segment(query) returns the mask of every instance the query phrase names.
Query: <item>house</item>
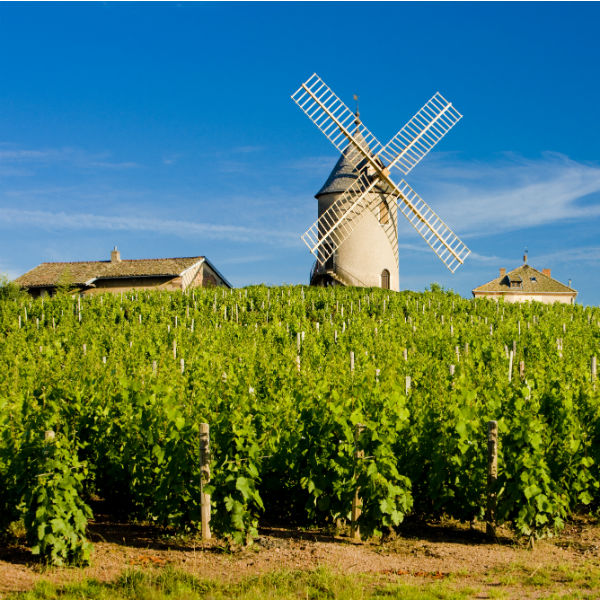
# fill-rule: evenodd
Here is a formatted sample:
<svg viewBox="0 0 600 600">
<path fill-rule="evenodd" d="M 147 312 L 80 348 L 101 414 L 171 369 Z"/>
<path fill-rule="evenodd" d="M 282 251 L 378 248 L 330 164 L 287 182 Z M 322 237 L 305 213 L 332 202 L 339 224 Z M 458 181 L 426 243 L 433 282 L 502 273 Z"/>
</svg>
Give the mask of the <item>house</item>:
<svg viewBox="0 0 600 600">
<path fill-rule="evenodd" d="M 577 291 L 551 277 L 551 269 L 545 269 L 539 271 L 527 264 L 527 255 L 524 255 L 524 261 L 523 265 L 511 271 L 507 272 L 505 268 L 500 269 L 499 277 L 472 290 L 473 296 L 477 298 L 485 298 L 498 299 L 502 297 L 505 302 L 512 302 L 535 301 L 546 303 L 552 303 L 557 302 L 569 304 L 574 304 L 577 295 Z"/>
<path fill-rule="evenodd" d="M 44 262 L 16 279 L 15 283 L 25 289 L 34 296 L 53 293 L 60 287 L 76 289 L 85 294 L 112 292 L 117 293 L 134 289 L 185 290 L 189 288 L 219 286 L 232 287 L 222 274 L 203 256 L 175 258 L 126 260 L 122 259 L 116 246 L 112 251 L 110 261 Z"/>
</svg>

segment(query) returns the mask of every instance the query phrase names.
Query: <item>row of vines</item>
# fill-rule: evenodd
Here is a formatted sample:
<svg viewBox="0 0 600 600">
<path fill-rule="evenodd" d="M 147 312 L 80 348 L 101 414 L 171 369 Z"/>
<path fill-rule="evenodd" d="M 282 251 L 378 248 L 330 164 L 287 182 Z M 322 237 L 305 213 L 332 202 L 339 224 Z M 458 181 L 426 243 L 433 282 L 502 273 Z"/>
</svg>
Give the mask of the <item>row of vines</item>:
<svg viewBox="0 0 600 600">
<path fill-rule="evenodd" d="M 211 529 L 222 537 L 245 543 L 255 537 L 260 519 L 305 526 L 324 526 L 348 519 L 356 488 L 360 488 L 363 508 L 358 521 L 363 535 L 386 534 L 410 514 L 426 517 L 450 516 L 465 521 L 481 519 L 485 510 L 487 421 L 499 421 L 498 520 L 524 536 L 539 537 L 557 532 L 573 511 L 595 511 L 600 501 L 600 394 L 591 371 L 592 357 L 599 351 L 600 311 L 590 307 L 473 301 L 439 289 L 418 293 L 365 289 L 258 286 L 240 290 L 202 289 L 187 293 L 147 292 L 76 297 L 63 293 L 49 300 L 7 293 L 0 303 L 0 529 L 22 519 L 32 551 L 56 564 L 88 561 L 90 548 L 85 535 L 92 499 L 102 499 L 107 510 L 122 519 L 147 521 L 190 532 L 200 524 L 199 425 L 205 421 L 211 428 Z"/>
</svg>

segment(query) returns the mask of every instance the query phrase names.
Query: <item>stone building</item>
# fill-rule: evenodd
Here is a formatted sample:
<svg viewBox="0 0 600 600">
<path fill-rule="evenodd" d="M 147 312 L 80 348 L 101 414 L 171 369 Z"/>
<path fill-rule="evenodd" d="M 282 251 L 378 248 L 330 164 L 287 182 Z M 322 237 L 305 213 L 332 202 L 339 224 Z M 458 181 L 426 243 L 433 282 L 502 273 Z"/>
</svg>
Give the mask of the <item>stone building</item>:
<svg viewBox="0 0 600 600">
<path fill-rule="evenodd" d="M 34 296 L 53 293 L 60 287 L 78 290 L 82 293 L 87 294 L 110 292 L 118 293 L 134 289 L 184 290 L 197 287 L 222 286 L 230 288 L 230 284 L 206 258 L 201 256 L 176 258 L 123 260 L 116 246 L 111 253 L 110 261 L 44 262 L 16 279 L 15 283 L 25 289 Z"/>
<path fill-rule="evenodd" d="M 500 269 L 499 277 L 472 290 L 474 298 L 485 298 L 498 299 L 502 297 L 505 302 L 512 302 L 535 301 L 546 303 L 552 303 L 557 302 L 569 304 L 574 304 L 577 295 L 577 291 L 566 285 L 552 278 L 550 269 L 543 269 L 539 271 L 527 264 L 527 255 L 524 255 L 524 264 L 508 273 L 504 267 Z"/>
</svg>

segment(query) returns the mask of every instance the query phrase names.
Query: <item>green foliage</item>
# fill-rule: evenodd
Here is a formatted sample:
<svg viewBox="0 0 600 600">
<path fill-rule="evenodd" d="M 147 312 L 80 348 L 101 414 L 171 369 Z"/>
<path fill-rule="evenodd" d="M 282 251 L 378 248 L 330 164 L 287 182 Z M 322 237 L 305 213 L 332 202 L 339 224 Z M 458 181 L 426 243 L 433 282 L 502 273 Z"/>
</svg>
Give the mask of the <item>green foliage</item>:
<svg viewBox="0 0 600 600">
<path fill-rule="evenodd" d="M 590 381 L 590 358 L 599 351 L 600 310 L 578 306 L 500 303 L 466 300 L 433 284 L 425 294 L 368 289 L 298 287 L 196 290 L 189 293 L 143 292 L 75 298 L 67 293 L 34 300 L 21 294 L 0 297 L 0 528 L 26 514 L 31 546 L 50 560 L 85 561 L 84 531 L 88 513 L 83 500 L 93 494 L 105 500 L 107 509 L 120 516 L 187 531 L 200 528 L 199 424 L 211 424 L 211 527 L 216 534 L 242 544 L 254 539 L 261 518 L 306 526 L 328 526 L 349 519 L 353 496 L 358 488 L 362 507 L 359 523 L 362 535 L 386 534 L 412 512 L 426 518 L 447 515 L 466 521 L 483 517 L 486 498 L 487 421 L 499 421 L 498 518 L 525 536 L 538 537 L 555 533 L 574 510 L 596 510 L 600 504 L 600 390 Z M 48 453 L 39 436 L 47 429 L 56 430 L 57 442 Z M 516 349 L 509 383 L 509 350 Z M 526 365 L 523 380 L 519 375 L 519 361 Z"/>
<path fill-rule="evenodd" d="M 91 545 L 86 538 L 87 521 L 92 515 L 91 510 L 81 498 L 82 485 L 86 472 L 85 465 L 81 463 L 63 438 L 46 442 L 37 461 L 37 474 L 24 496 L 25 513 L 24 520 L 28 542 L 34 555 L 38 555 L 50 564 L 61 566 L 67 564 L 88 564 L 90 557 Z"/>
<path fill-rule="evenodd" d="M 0 275 L 0 301 L 9 299 L 16 300 L 25 295 L 21 290 L 20 287 L 13 282 L 9 280 L 6 276 Z"/>
</svg>

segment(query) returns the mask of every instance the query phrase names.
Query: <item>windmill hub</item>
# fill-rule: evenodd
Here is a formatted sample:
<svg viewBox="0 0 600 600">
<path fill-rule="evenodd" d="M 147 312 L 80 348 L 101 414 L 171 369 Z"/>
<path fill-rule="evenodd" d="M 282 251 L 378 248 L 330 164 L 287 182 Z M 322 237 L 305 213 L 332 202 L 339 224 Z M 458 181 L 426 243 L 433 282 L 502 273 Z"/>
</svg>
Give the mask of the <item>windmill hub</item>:
<svg viewBox="0 0 600 600">
<path fill-rule="evenodd" d="M 402 213 L 452 273 L 464 262 L 470 251 L 466 246 L 412 188 L 403 180 L 397 183 L 390 177 L 393 169 L 406 175 L 441 139 L 463 116 L 437 92 L 384 147 L 363 124 L 357 110 L 354 114 L 317 75 L 313 74 L 291 97 L 342 154 L 325 184 L 316 196 L 319 204 L 318 220 L 301 236 L 317 260 L 310 279 L 313 284 L 337 283 L 346 285 L 375 286 L 398 289 L 398 243 L 397 220 L 398 210 Z"/>
</svg>

